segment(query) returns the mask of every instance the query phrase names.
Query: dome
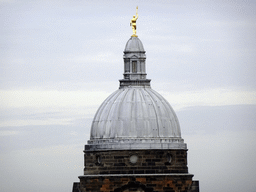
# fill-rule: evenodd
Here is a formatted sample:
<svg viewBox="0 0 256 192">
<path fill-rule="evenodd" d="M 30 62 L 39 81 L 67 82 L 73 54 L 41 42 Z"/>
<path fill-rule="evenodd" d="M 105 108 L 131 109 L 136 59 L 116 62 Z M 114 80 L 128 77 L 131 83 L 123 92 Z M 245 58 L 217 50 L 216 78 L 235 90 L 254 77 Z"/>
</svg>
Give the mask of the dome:
<svg viewBox="0 0 256 192">
<path fill-rule="evenodd" d="M 91 140 L 98 139 L 138 139 L 136 138 L 145 139 L 168 138 L 180 138 L 181 136 L 179 123 L 175 113 L 167 101 L 162 96 L 152 89 L 150 88 L 129 87 L 129 88 L 120 89 L 115 92 L 106 99 L 99 108 L 92 123 L 91 132 Z"/>
<path fill-rule="evenodd" d="M 157 149 L 186 149 L 186 145 L 181 137 L 181 133 L 179 123 L 176 114 L 168 102 L 158 93 L 151 88 L 150 83 L 151 80 L 146 78 L 146 66 L 145 62 L 146 58 L 144 49 L 142 43 L 138 37 L 131 37 L 126 44 L 124 52 L 124 78 L 120 80 L 120 85 L 119 89 L 109 96 L 101 105 L 96 113 L 92 122 L 90 137 L 90 139 L 85 147 L 85 151 L 110 150 Z"/>
<path fill-rule="evenodd" d="M 101 105 L 96 113 L 92 123 L 90 140 L 88 141 L 88 145 L 85 145 L 85 150 L 89 151 L 102 150 L 121 150 L 144 149 L 186 149 L 186 145 L 181 137 L 181 133 L 179 123 L 176 114 L 168 102 L 158 93 L 149 87 L 132 86 L 121 88 L 109 96 Z"/>
<path fill-rule="evenodd" d="M 144 48 L 142 43 L 138 37 L 131 37 L 126 44 L 124 52 L 145 52 Z"/>
</svg>

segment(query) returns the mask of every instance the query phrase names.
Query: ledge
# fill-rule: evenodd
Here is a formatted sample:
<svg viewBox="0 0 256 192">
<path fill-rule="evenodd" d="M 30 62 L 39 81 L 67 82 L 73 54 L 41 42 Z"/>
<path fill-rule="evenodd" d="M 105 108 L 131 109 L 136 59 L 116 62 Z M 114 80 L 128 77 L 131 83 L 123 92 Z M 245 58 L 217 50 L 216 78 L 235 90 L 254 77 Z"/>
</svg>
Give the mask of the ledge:
<svg viewBox="0 0 256 192">
<path fill-rule="evenodd" d="M 111 143 L 93 144 L 89 144 L 85 145 L 85 151 L 94 151 L 111 150 L 136 150 L 155 149 L 187 149 L 187 147 L 186 143 L 138 143 L 134 142 L 136 143 Z"/>
<path fill-rule="evenodd" d="M 194 176 L 193 174 L 185 173 L 181 174 L 183 173 L 170 173 L 166 174 L 107 174 L 91 175 L 84 175 L 77 177 L 79 178 L 94 177 L 131 177 L 146 176 L 189 176 L 193 177 Z"/>
<path fill-rule="evenodd" d="M 152 80 L 148 79 L 141 79 L 135 80 L 125 79 L 121 79 L 123 80 L 119 80 L 120 84 L 120 85 L 119 89 L 127 86 L 137 86 L 150 87 L 150 81 Z"/>
</svg>

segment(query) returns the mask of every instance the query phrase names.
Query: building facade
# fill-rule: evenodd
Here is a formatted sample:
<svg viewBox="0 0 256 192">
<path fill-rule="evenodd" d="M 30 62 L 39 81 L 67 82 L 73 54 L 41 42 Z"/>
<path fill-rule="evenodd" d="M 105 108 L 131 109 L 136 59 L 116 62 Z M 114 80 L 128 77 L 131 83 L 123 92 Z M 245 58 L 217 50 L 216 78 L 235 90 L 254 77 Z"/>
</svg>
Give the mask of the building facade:
<svg viewBox="0 0 256 192">
<path fill-rule="evenodd" d="M 166 192 L 199 192 L 199 181 L 192 181 L 193 175 L 188 172 L 187 161 L 187 146 L 181 136 L 180 126 L 176 114 L 168 102 L 158 93 L 151 88 L 150 83 L 150 79 L 147 79 L 146 68 L 146 57 L 144 48 L 142 43 L 137 36 L 132 36 L 128 41 L 125 47 L 123 59 L 124 59 L 124 68 L 123 79 L 120 80 L 120 87 L 103 102 L 96 113 L 92 122 L 90 139 L 85 146 L 84 155 L 84 175 L 79 176 L 80 182 L 73 185 L 73 192 L 94 192 L 98 191 L 113 192 L 143 191 Z"/>
</svg>

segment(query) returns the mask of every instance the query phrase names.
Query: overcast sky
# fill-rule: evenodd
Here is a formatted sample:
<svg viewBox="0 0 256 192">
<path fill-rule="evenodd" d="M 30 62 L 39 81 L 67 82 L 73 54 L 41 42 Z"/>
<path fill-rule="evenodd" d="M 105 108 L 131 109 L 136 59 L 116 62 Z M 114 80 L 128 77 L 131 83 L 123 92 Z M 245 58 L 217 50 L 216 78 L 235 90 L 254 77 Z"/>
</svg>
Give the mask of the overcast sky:
<svg viewBox="0 0 256 192">
<path fill-rule="evenodd" d="M 0 191 L 19 192 L 35 191 L 40 192 L 71 192 L 73 184 L 83 172 L 83 148 L 89 138 L 91 121 L 97 109 L 107 96 L 118 89 L 123 72 L 123 51 L 126 43 L 132 34 L 132 30 L 129 24 L 138 4 L 140 17 L 137 21 L 137 33 L 145 48 L 147 57 L 146 61 L 148 78 L 152 79 L 151 86 L 168 100 L 176 112 L 180 122 L 182 135 L 189 148 L 188 154 L 189 172 L 195 175 L 194 179 L 200 181 L 200 191 L 205 192 L 239 192 L 243 191 L 254 192 L 256 187 L 255 149 L 256 145 L 256 82 L 256 2 L 252 0 L 179 0 L 137 1 L 57 0 L 0 0 L 0 149 Z"/>
</svg>

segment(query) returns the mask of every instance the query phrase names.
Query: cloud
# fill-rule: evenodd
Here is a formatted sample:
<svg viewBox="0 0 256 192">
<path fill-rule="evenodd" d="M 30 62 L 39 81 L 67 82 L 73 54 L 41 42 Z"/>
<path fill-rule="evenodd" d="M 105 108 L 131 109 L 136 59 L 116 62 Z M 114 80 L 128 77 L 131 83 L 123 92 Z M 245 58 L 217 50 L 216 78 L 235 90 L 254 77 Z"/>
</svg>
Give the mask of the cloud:
<svg viewBox="0 0 256 192">
<path fill-rule="evenodd" d="M 12 126 L 39 125 L 67 125 L 72 124 L 75 119 L 88 118 L 88 117 L 92 118 L 97 109 L 100 105 L 112 92 L 98 91 L 68 91 L 46 90 L 5 90 L 0 92 L 2 102 L 0 103 L 2 116 L 0 125 L 1 127 Z M 237 90 L 227 89 L 210 89 L 206 90 L 173 92 L 169 91 L 159 91 L 169 102 L 176 111 L 189 107 L 196 106 L 229 106 L 227 105 L 255 104 L 256 92 L 254 91 Z"/>
<path fill-rule="evenodd" d="M 256 99 L 256 91 L 245 91 L 229 89 L 207 89 L 209 90 L 195 91 L 173 92 L 168 92 L 160 91 L 161 94 L 169 101 L 171 105 L 174 105 L 176 110 L 181 109 L 185 107 L 196 106 L 220 106 L 231 105 L 252 104 L 256 104 L 255 97 Z"/>
<path fill-rule="evenodd" d="M 73 108 L 77 107 L 92 106 L 99 103 L 97 101 L 103 101 L 108 95 L 108 93 L 100 91 L 94 91 L 96 92 L 88 91 L 68 91 L 46 90 L 41 90 L 43 91 L 37 90 L 0 90 L 1 100 L 1 105 L 2 109 L 7 108 L 31 107 L 39 108 L 44 107 L 50 108 L 55 107 L 73 107 Z"/>
<path fill-rule="evenodd" d="M 4 130 L 0 130 L 0 137 L 3 136 L 7 136 L 16 135 L 20 133 L 17 131 Z"/>
<path fill-rule="evenodd" d="M 119 57 L 121 55 L 115 55 L 111 52 L 106 52 L 104 53 L 98 53 L 94 55 L 76 55 L 72 56 L 69 58 L 67 58 L 68 61 L 74 63 L 84 63 L 82 64 L 88 63 L 92 64 L 100 62 L 103 62 L 109 65 L 110 64 L 114 65 L 120 60 Z"/>
</svg>

